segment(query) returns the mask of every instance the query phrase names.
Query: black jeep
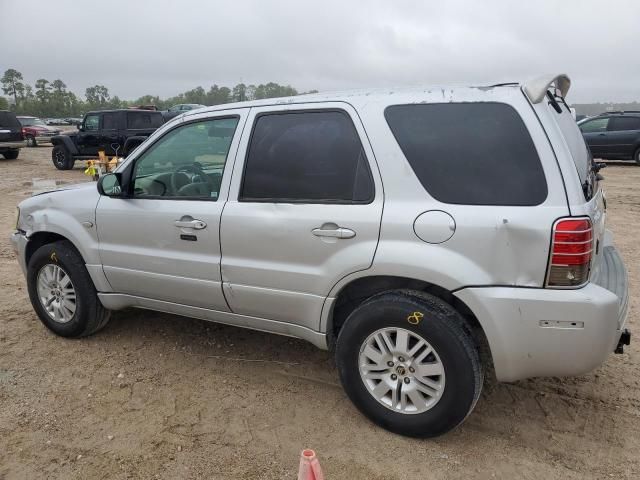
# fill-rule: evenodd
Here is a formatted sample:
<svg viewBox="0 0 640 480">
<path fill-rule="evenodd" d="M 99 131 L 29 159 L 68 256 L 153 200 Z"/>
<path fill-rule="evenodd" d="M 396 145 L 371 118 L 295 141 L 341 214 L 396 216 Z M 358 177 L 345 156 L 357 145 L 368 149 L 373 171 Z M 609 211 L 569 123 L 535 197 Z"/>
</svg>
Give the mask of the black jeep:
<svg viewBox="0 0 640 480">
<path fill-rule="evenodd" d="M 116 110 L 89 112 L 84 117 L 82 123 L 78 126 L 78 130 L 52 137 L 52 160 L 55 167 L 61 170 L 67 170 L 73 168 L 75 160 L 92 159 L 97 157 L 100 150 L 104 151 L 108 156 L 125 156 L 129 153 L 159 127 L 164 123 L 163 115 L 158 111 L 128 109 L 126 110 Z"/>
</svg>

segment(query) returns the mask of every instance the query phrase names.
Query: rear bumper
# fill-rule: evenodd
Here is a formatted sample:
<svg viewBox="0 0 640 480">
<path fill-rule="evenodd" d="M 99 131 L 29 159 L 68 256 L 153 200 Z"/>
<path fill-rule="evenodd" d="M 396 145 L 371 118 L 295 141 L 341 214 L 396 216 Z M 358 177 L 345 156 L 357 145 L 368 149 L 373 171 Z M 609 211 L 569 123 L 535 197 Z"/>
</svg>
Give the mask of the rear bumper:
<svg viewBox="0 0 640 480">
<path fill-rule="evenodd" d="M 8 149 L 17 149 L 22 148 L 26 146 L 26 141 L 14 141 L 10 142 L 0 142 L 0 151 Z"/>
<path fill-rule="evenodd" d="M 455 294 L 473 311 L 483 328 L 491 350 L 497 378 L 501 381 L 511 381 L 538 376 L 569 376 L 587 373 L 602 364 L 610 353 L 618 348 L 625 327 L 628 305 L 627 271 L 614 247 L 609 246 L 605 249 L 603 263 L 608 262 L 607 267 L 601 268 L 599 276 L 581 289 L 572 290 L 496 287 L 463 289 Z"/>
<path fill-rule="evenodd" d="M 37 144 L 47 143 L 51 143 L 52 141 L 52 136 L 36 136 L 35 139 Z"/>
</svg>

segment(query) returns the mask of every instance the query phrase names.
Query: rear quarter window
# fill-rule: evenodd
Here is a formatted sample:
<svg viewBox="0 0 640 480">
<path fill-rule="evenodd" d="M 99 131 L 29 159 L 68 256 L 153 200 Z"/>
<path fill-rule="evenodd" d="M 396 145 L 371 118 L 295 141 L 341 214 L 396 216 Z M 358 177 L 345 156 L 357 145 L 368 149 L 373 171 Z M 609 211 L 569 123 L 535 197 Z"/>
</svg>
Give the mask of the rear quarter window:
<svg viewBox="0 0 640 480">
<path fill-rule="evenodd" d="M 163 118 L 161 113 L 157 112 L 149 112 L 146 111 L 142 112 L 127 112 L 127 129 L 140 129 L 159 128 L 163 123 Z"/>
<path fill-rule="evenodd" d="M 385 111 L 386 120 L 404 155 L 424 188 L 438 201 L 453 204 L 484 205 L 531 206 L 541 204 L 546 199 L 548 191 L 543 169 L 533 142 L 519 114 L 508 104 L 487 102 L 481 103 L 415 104 L 388 106 Z"/>
</svg>

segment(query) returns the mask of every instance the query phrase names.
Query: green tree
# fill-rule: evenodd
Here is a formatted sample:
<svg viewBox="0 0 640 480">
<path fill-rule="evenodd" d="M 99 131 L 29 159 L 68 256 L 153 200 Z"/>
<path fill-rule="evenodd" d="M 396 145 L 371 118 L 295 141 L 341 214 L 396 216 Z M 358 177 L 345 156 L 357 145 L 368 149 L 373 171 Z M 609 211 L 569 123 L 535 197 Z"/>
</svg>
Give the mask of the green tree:
<svg viewBox="0 0 640 480">
<path fill-rule="evenodd" d="M 18 96 L 22 97 L 24 93 L 24 88 L 23 77 L 21 73 L 14 69 L 9 69 L 4 72 L 4 76 L 0 79 L 0 83 L 2 83 L 2 89 L 5 94 L 10 95 L 14 97 L 14 102 L 17 108 L 18 102 Z"/>
<path fill-rule="evenodd" d="M 8 100 L 4 97 L 0 96 L 0 110 L 7 110 L 9 107 Z"/>
<path fill-rule="evenodd" d="M 107 87 L 100 85 L 96 85 L 86 89 L 85 94 L 87 102 L 91 108 L 104 108 L 109 100 L 110 96 Z"/>
<path fill-rule="evenodd" d="M 50 87 L 49 86 L 50 82 L 47 80 L 42 78 L 37 80 L 35 84 L 36 92 L 35 94 L 39 101 L 44 104 L 49 100 Z"/>
<path fill-rule="evenodd" d="M 236 85 L 233 89 L 232 96 L 233 101 L 238 102 L 246 101 L 247 99 L 247 88 L 245 84 L 241 83 Z"/>
</svg>

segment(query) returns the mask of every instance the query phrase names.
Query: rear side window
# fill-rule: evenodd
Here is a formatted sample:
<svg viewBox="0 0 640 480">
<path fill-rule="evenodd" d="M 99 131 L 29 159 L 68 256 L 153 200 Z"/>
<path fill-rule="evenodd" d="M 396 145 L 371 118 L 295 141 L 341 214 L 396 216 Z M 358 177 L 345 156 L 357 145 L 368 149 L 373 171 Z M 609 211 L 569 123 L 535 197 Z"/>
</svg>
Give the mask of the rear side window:
<svg viewBox="0 0 640 480">
<path fill-rule="evenodd" d="M 343 111 L 310 111 L 301 112 L 265 114 L 258 117 L 254 126 L 247 156 L 240 200 L 249 201 L 319 203 L 366 203 L 372 200 L 374 195 L 374 186 L 362 145 L 350 117 Z"/>
<path fill-rule="evenodd" d="M 423 104 L 390 106 L 385 111 L 385 117 L 399 145 L 413 170 L 425 189 L 438 201 L 453 204 L 533 206 L 543 202 L 547 195 L 547 185 L 542 166 L 533 142 L 521 118 L 511 106 L 500 103 L 449 103 L 445 104 Z"/>
<path fill-rule="evenodd" d="M 609 123 L 608 128 L 609 131 L 619 131 L 640 130 L 640 117 L 612 117 Z"/>
<path fill-rule="evenodd" d="M 162 116 L 160 113 L 150 112 L 127 112 L 127 129 L 142 129 L 157 128 L 161 126 L 163 122 Z"/>
<path fill-rule="evenodd" d="M 103 127 L 101 127 L 105 130 L 113 130 L 117 129 L 118 125 L 117 124 L 117 113 L 104 113 L 103 116 Z"/>
</svg>

